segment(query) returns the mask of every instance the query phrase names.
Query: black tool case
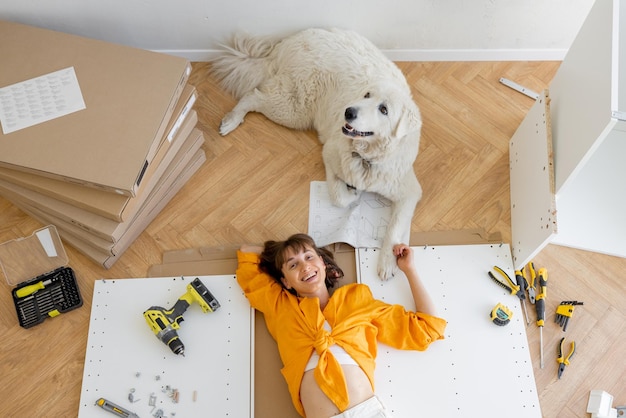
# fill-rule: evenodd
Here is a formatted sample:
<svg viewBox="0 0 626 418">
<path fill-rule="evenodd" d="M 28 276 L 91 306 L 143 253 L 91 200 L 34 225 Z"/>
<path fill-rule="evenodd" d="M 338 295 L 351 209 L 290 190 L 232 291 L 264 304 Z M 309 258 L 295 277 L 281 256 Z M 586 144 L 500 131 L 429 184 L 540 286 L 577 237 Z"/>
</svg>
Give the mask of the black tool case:
<svg viewBox="0 0 626 418">
<path fill-rule="evenodd" d="M 41 323 L 47 318 L 55 316 L 80 307 L 83 303 L 74 272 L 68 265 L 68 259 L 57 231 L 53 224 L 33 232 L 31 236 L 17 239 L 0 244 L 0 261 L 7 282 L 14 287 L 12 294 L 19 322 L 22 327 L 29 328 Z"/>
</svg>

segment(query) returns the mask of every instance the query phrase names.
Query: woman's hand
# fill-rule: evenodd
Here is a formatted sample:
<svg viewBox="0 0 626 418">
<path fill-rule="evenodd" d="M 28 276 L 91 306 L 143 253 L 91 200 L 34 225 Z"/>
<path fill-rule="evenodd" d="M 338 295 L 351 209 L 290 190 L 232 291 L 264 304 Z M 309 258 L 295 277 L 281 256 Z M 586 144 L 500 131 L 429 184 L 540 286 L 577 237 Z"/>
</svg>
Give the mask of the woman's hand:
<svg viewBox="0 0 626 418">
<path fill-rule="evenodd" d="M 412 248 L 405 244 L 398 244 L 393 247 L 393 252 L 396 257 L 398 267 L 406 275 L 417 311 L 431 315 L 436 317 L 436 308 L 421 280 L 414 264 Z"/>
<path fill-rule="evenodd" d="M 395 255 L 398 268 L 406 274 L 407 274 L 407 271 L 413 270 L 415 267 L 413 263 L 413 250 L 408 245 L 404 244 L 396 244 L 393 248 L 394 255 Z"/>
</svg>

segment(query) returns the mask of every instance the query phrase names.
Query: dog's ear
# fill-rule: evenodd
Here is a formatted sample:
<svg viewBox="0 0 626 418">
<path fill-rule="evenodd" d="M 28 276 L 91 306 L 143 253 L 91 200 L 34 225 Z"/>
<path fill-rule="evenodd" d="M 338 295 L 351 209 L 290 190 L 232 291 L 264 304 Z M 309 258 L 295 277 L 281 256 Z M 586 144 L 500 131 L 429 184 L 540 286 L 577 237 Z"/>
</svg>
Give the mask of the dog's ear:
<svg viewBox="0 0 626 418">
<path fill-rule="evenodd" d="M 415 104 L 411 103 L 412 104 L 404 106 L 402 112 L 395 129 L 394 136 L 397 138 L 401 138 L 407 135 L 412 132 L 419 132 L 421 128 L 422 122 L 419 110 Z"/>
</svg>

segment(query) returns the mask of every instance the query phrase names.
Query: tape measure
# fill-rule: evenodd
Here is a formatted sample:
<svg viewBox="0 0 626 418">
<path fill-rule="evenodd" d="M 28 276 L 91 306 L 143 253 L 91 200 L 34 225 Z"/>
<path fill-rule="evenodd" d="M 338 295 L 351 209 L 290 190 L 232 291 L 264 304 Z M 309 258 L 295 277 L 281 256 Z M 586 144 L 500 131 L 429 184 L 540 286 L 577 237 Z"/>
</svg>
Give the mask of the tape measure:
<svg viewBox="0 0 626 418">
<path fill-rule="evenodd" d="M 513 316 L 513 312 L 509 308 L 499 302 L 492 310 L 490 316 L 492 322 L 499 326 L 503 326 L 508 324 Z"/>
</svg>

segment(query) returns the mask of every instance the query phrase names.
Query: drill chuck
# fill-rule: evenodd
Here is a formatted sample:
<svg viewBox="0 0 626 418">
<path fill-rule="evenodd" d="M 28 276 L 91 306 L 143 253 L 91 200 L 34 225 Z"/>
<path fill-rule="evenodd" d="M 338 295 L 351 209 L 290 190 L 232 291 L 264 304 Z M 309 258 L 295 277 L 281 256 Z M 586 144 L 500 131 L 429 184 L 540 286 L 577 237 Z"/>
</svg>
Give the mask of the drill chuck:
<svg viewBox="0 0 626 418">
<path fill-rule="evenodd" d="M 166 329 L 158 333 L 156 337 L 169 347 L 174 354 L 179 355 L 184 355 L 184 345 L 180 339 L 176 330 L 171 327 L 167 327 Z"/>
</svg>

